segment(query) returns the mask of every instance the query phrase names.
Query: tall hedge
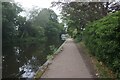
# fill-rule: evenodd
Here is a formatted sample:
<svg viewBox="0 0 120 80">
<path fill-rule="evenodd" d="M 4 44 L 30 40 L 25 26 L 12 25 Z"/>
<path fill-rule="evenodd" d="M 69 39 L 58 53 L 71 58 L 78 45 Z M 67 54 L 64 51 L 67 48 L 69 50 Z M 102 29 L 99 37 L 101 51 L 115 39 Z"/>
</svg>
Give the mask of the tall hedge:
<svg viewBox="0 0 120 80">
<path fill-rule="evenodd" d="M 90 50 L 92 54 L 98 58 L 98 60 L 102 61 L 103 62 L 116 73 L 117 73 L 117 77 L 120 77 L 120 10 L 119 12 L 111 13 L 109 14 L 105 17 L 101 19 L 88 24 L 86 27 L 86 28 L 83 35 L 84 35 L 84 40 L 86 45 Z"/>
</svg>

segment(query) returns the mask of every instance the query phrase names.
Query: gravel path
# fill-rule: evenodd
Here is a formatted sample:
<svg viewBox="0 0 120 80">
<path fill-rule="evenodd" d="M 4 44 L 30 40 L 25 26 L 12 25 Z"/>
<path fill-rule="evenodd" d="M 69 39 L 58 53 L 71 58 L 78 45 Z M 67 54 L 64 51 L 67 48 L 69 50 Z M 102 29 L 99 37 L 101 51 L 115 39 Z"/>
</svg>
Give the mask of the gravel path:
<svg viewBox="0 0 120 80">
<path fill-rule="evenodd" d="M 67 40 L 63 47 L 63 51 L 56 56 L 54 60 L 53 59 L 51 66 L 50 64 L 48 68 L 42 76 L 41 78 L 92 78 L 92 74 L 90 74 L 90 72 L 86 66 L 84 61 L 80 53 L 79 52 L 79 51 L 72 39 L 67 39 Z"/>
</svg>

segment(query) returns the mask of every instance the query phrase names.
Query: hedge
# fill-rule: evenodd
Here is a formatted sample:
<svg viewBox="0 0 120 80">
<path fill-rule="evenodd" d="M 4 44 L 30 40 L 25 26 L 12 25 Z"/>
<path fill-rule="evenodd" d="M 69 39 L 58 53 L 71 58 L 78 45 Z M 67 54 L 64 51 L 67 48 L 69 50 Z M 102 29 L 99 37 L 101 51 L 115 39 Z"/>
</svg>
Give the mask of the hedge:
<svg viewBox="0 0 120 80">
<path fill-rule="evenodd" d="M 120 77 L 120 11 L 114 13 L 110 13 L 105 17 L 101 19 L 88 24 L 86 27 L 84 32 L 83 33 L 84 38 L 83 39 L 86 45 L 90 50 L 92 54 L 98 58 L 98 60 L 102 61 L 104 63 L 112 70 L 117 74 L 117 77 Z"/>
</svg>

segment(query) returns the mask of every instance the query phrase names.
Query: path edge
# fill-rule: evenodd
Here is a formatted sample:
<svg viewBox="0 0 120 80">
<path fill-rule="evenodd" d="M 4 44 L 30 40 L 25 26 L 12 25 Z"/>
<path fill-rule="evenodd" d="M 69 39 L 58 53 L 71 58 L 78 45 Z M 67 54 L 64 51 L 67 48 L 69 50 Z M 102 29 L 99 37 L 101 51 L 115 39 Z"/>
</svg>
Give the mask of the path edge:
<svg viewBox="0 0 120 80">
<path fill-rule="evenodd" d="M 39 78 L 37 79 L 41 78 L 41 77 L 47 69 L 50 64 L 52 64 L 52 61 L 56 56 L 57 55 L 63 50 L 63 47 L 66 42 L 65 40 L 58 49 L 54 52 L 52 56 L 54 56 L 50 58 L 40 67 L 39 67 L 38 71 L 35 73 L 34 78 L 34 79 Z"/>
<path fill-rule="evenodd" d="M 79 51 L 80 55 L 81 55 L 86 67 L 88 68 L 88 70 L 92 76 L 93 78 L 97 78 L 98 77 L 94 74 L 96 74 L 96 70 L 94 68 L 91 57 L 89 56 L 91 55 L 86 54 L 84 50 L 83 51 L 83 46 L 79 46 L 81 45 L 78 43 L 74 40 L 73 40 L 75 44 Z"/>
</svg>

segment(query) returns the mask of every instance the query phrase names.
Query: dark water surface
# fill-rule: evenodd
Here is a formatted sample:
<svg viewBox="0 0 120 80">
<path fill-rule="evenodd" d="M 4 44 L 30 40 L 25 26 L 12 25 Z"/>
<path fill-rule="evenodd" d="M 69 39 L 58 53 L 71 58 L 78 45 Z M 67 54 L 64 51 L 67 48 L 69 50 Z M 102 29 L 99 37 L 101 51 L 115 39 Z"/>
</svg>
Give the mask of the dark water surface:
<svg viewBox="0 0 120 80">
<path fill-rule="evenodd" d="M 38 43 L 33 43 L 29 44 L 18 44 L 16 45 L 12 44 L 8 45 L 7 43 L 7 45 L 2 47 L 3 58 L 2 61 L 2 76 L 3 78 L 22 77 L 33 77 L 33 76 L 35 73 L 39 68 L 46 60 L 47 55 L 51 52 L 49 48 L 49 45 L 42 44 Z"/>
</svg>

